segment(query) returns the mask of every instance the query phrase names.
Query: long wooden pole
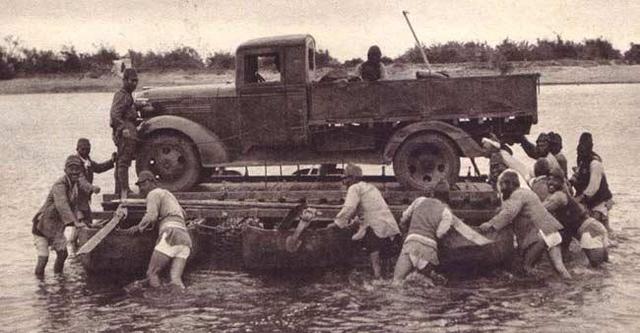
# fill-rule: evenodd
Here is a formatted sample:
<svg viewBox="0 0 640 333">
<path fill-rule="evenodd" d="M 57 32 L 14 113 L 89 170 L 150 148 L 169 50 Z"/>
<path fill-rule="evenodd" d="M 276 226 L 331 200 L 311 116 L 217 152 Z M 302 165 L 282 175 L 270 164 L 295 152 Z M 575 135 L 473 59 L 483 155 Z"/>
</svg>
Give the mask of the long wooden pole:
<svg viewBox="0 0 640 333">
<path fill-rule="evenodd" d="M 419 40 L 409 20 L 408 15 L 408 11 L 402 11 L 403 14 L 412 33 L 416 42 L 416 44 L 420 52 L 429 72 L 430 75 L 431 73 L 431 67 L 425 52 L 423 46 Z"/>
</svg>

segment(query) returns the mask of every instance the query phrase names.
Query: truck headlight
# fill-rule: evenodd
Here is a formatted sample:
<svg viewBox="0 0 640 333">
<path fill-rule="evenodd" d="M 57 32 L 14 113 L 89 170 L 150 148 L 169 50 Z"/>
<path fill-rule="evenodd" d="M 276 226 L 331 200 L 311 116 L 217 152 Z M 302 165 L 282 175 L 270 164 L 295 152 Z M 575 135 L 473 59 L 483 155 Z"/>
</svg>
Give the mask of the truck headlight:
<svg viewBox="0 0 640 333">
<path fill-rule="evenodd" d="M 150 103 L 148 98 L 136 98 L 134 102 L 136 110 L 138 110 L 139 111 L 142 118 L 146 118 L 152 116 L 155 112 L 155 110 L 152 104 L 153 103 Z"/>
</svg>

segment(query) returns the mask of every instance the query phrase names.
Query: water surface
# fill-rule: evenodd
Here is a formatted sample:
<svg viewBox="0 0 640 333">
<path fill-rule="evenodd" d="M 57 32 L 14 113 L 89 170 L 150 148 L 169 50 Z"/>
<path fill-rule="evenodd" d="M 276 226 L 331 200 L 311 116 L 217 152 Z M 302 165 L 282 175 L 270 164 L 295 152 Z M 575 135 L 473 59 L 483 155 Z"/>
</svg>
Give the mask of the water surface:
<svg viewBox="0 0 640 333">
<path fill-rule="evenodd" d="M 128 294 L 122 289 L 132 278 L 108 279 L 87 276 L 74 258 L 69 261 L 64 274 L 55 276 L 50 263 L 43 281 L 34 277 L 35 252 L 30 231 L 30 220 L 43 201 L 53 181 L 60 176 L 65 157 L 74 151 L 76 139 L 82 136 L 91 138 L 95 160 L 108 159 L 113 149 L 107 121 L 112 94 L 0 95 L 0 149 L 3 155 L 0 165 L 0 203 L 3 226 L 0 230 L 0 331 L 233 331 L 254 332 L 277 331 L 433 331 L 454 332 L 531 330 L 560 332 L 605 331 L 635 331 L 640 325 L 640 245 L 636 242 L 640 235 L 635 219 L 639 212 L 640 196 L 636 191 L 640 185 L 640 115 L 637 111 L 640 101 L 640 85 L 583 85 L 579 86 L 542 86 L 539 97 L 540 122 L 533 130 L 531 141 L 539 132 L 552 130 L 562 134 L 569 165 L 575 165 L 575 148 L 580 132 L 587 130 L 593 133 L 596 151 L 604 158 L 606 171 L 617 204 L 610 215 L 617 245 L 611 252 L 611 263 L 598 270 L 589 269 L 578 259 L 570 262 L 569 267 L 576 278 L 572 283 L 560 282 L 543 263 L 540 278 L 523 280 L 499 270 L 482 277 L 452 277 L 447 285 L 428 290 L 415 281 L 402 289 L 370 285 L 367 269 L 337 270 L 301 274 L 259 275 L 210 263 L 201 263 L 184 274 L 188 290 L 183 296 L 151 291 Z M 96 184 L 112 191 L 112 172 L 97 175 Z M 519 147 L 516 155 L 525 158 Z"/>
</svg>

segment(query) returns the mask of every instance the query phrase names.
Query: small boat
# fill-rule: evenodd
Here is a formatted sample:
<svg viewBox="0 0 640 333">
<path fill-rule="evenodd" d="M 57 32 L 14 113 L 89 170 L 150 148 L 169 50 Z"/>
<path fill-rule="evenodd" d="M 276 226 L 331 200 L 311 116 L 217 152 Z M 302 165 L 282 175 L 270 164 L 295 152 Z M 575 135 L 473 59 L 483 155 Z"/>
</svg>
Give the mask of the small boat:
<svg viewBox="0 0 640 333">
<path fill-rule="evenodd" d="M 450 230 L 439 242 L 439 256 L 441 269 L 448 270 L 465 270 L 480 269 L 498 266 L 506 262 L 513 254 L 515 250 L 514 243 L 514 234 L 512 228 L 507 227 L 497 231 L 482 233 L 482 235 L 494 242 L 484 245 L 478 245 L 463 236 L 455 230 Z"/>
<path fill-rule="evenodd" d="M 335 228 L 307 229 L 300 238 L 302 244 L 295 253 L 287 251 L 286 243 L 287 237 L 293 235 L 294 230 L 271 230 L 253 226 L 246 226 L 242 236 L 242 254 L 245 267 L 249 269 L 260 270 L 285 269 L 290 270 L 319 268 L 350 264 L 362 261 L 362 252 L 356 251 L 358 243 L 351 240 L 351 232 Z M 455 270 L 480 269 L 498 266 L 506 261 L 514 253 L 513 231 L 509 228 L 505 228 L 499 231 L 482 234 L 494 242 L 484 245 L 477 245 L 453 229 L 440 240 L 439 248 L 440 264 L 442 270 Z"/>
<path fill-rule="evenodd" d="M 245 268 L 255 270 L 269 270 L 276 269 L 297 270 L 330 267 L 348 264 L 351 262 L 355 247 L 349 231 L 333 228 L 325 228 L 319 229 L 309 228 L 300 236 L 301 246 L 294 252 L 288 252 L 286 243 L 288 238 L 294 234 L 293 230 L 266 229 L 255 226 L 247 225 L 243 231 L 242 238 L 242 253 Z"/>
<path fill-rule="evenodd" d="M 146 269 L 158 236 L 158 231 L 154 229 L 132 235 L 126 233 L 120 229 L 115 229 L 94 249 L 89 253 L 78 256 L 78 258 L 87 272 L 95 274 L 128 274 L 135 275 L 144 273 Z M 80 247 L 85 243 L 100 230 L 100 228 L 86 227 L 78 228 L 78 247 Z M 197 237 L 194 226 L 187 226 L 194 245 L 190 259 L 194 257 L 197 253 Z"/>
</svg>

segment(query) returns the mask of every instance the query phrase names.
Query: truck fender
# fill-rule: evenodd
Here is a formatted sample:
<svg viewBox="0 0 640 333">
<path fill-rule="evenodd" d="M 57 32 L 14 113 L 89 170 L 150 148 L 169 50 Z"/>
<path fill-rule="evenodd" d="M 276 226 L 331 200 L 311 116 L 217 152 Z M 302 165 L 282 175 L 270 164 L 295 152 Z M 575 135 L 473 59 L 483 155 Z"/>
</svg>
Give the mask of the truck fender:
<svg viewBox="0 0 640 333">
<path fill-rule="evenodd" d="M 383 156 L 384 163 L 390 163 L 392 162 L 396 152 L 405 140 L 416 133 L 425 132 L 435 132 L 445 135 L 453 141 L 461 152 L 461 156 L 470 158 L 482 156 L 486 156 L 485 152 L 477 142 L 467 133 L 462 129 L 441 121 L 426 121 L 411 124 L 400 129 L 394 133 L 386 145 Z"/>
<path fill-rule="evenodd" d="M 170 115 L 161 115 L 144 121 L 139 127 L 138 132 L 140 138 L 147 137 L 155 132 L 162 130 L 168 130 L 180 132 L 189 138 L 196 146 L 199 153 L 202 166 L 207 167 L 213 167 L 221 163 L 228 161 L 228 155 L 223 143 L 217 135 L 205 127 L 188 119 L 182 117 Z"/>
</svg>

